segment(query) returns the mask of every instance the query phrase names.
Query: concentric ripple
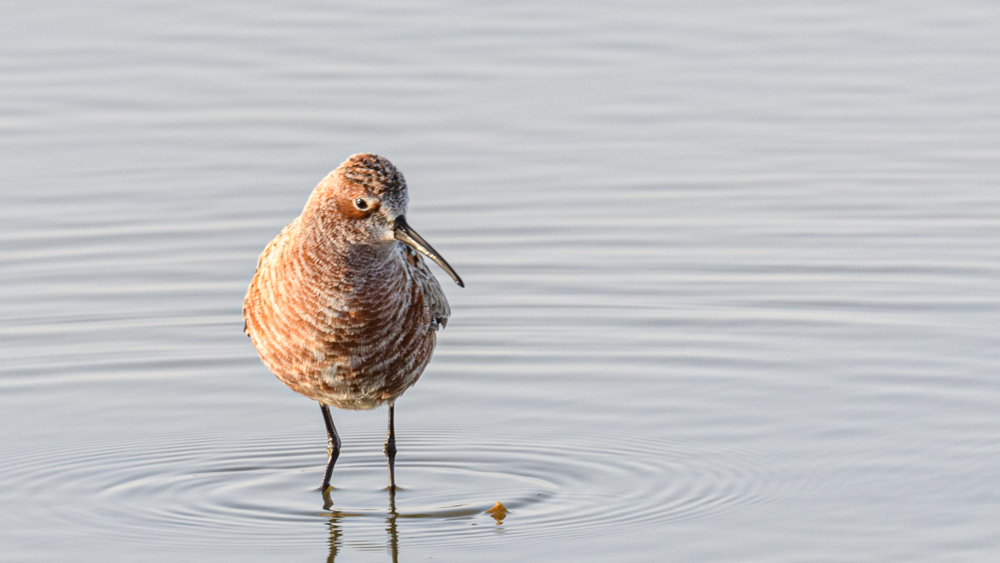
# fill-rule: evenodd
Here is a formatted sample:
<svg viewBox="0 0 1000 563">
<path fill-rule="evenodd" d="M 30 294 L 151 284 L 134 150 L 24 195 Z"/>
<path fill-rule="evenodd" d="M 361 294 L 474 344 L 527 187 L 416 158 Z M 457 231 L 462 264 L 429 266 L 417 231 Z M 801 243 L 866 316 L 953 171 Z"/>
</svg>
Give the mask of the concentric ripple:
<svg viewBox="0 0 1000 563">
<path fill-rule="evenodd" d="M 265 537 L 270 547 L 307 542 L 334 526 L 384 531 L 387 518 L 403 529 L 440 546 L 491 529 L 531 536 L 564 538 L 613 532 L 624 524 L 633 525 L 704 517 L 724 507 L 730 512 L 740 505 L 768 502 L 779 479 L 766 471 L 769 453 L 681 441 L 652 442 L 597 435 L 567 440 L 566 436 L 541 436 L 529 443 L 493 439 L 486 431 L 419 428 L 405 432 L 396 465 L 400 490 L 390 499 L 380 434 L 345 434 L 345 447 L 335 473 L 335 487 L 325 500 L 317 489 L 324 463 L 324 444 L 314 438 L 284 433 L 240 439 L 217 435 L 156 437 L 139 444 L 91 443 L 34 452 L 0 464 L 5 489 L 29 490 L 41 502 L 48 495 L 65 509 L 53 512 L 54 523 L 79 533 L 109 535 L 116 539 L 140 539 L 145 544 L 174 542 L 180 534 L 186 542 L 218 545 L 221 537 L 237 541 Z M 505 517 L 496 518 L 487 512 L 499 502 L 508 510 Z"/>
</svg>

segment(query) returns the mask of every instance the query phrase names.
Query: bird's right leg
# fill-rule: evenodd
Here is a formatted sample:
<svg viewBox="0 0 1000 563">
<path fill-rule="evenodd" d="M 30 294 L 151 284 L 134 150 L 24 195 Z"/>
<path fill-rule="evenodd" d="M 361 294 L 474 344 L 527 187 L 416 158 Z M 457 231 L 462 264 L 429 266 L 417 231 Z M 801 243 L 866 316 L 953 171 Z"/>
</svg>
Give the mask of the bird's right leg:
<svg viewBox="0 0 1000 563">
<path fill-rule="evenodd" d="M 394 402 L 390 402 L 389 405 L 388 431 L 384 449 L 388 462 L 389 479 L 390 481 L 389 489 L 393 494 L 396 489 L 394 473 L 394 462 L 397 451 L 395 442 L 394 425 Z"/>
<path fill-rule="evenodd" d="M 329 486 L 333 470 L 340 453 L 341 445 L 341 440 L 336 430 L 328 405 L 321 404 L 321 408 L 327 430 L 328 438 L 328 446 L 327 450 L 328 456 L 328 460 L 322 484 L 321 491 L 326 491 Z"/>
</svg>

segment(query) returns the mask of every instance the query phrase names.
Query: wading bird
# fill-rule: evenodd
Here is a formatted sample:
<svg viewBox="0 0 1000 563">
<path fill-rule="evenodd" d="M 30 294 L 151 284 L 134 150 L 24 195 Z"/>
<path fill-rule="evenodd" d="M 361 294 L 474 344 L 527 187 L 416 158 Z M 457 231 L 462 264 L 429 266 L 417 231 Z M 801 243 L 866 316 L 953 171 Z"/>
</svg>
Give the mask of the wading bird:
<svg viewBox="0 0 1000 563">
<path fill-rule="evenodd" d="M 291 389 L 320 403 L 328 435 L 328 459 L 321 490 L 327 490 L 342 445 L 328 407 L 357 410 L 388 404 L 388 434 L 384 450 L 388 461 L 390 490 L 395 491 L 394 461 L 396 452 L 394 432 L 394 401 L 418 379 L 430 360 L 436 341 L 436 331 L 446 325 L 451 311 L 440 285 L 421 257 L 426 256 L 443 268 L 459 286 L 465 286 L 456 272 L 405 220 L 408 197 L 404 176 L 385 158 L 371 154 L 354 154 L 317 185 L 301 213 L 265 247 L 243 304 L 245 330 L 266 366 Z"/>
</svg>

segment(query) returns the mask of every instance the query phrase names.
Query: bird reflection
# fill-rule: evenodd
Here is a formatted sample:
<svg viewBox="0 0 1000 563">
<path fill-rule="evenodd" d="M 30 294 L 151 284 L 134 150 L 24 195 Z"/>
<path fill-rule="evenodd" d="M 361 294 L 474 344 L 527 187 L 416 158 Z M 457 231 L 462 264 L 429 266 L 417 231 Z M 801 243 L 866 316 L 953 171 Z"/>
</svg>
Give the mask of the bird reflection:
<svg viewBox="0 0 1000 563">
<path fill-rule="evenodd" d="M 387 519 L 388 526 L 386 529 L 389 535 L 389 545 L 392 558 L 392 563 L 398 563 L 398 549 L 399 547 L 397 525 L 398 513 L 396 510 L 395 499 L 395 487 L 389 487 L 389 513 Z"/>
<path fill-rule="evenodd" d="M 333 510 L 333 503 L 329 489 L 322 491 L 324 502 L 324 508 L 329 518 L 329 554 L 326 563 L 334 563 L 339 549 L 343 546 L 342 533 L 340 522 L 346 515 L 337 510 Z M 396 508 L 394 489 L 389 489 L 389 509 L 386 520 L 387 525 L 386 530 L 389 536 L 388 545 L 392 563 L 398 563 L 399 545 L 397 522 L 399 515 Z"/>
<path fill-rule="evenodd" d="M 337 552 L 341 544 L 341 531 L 339 523 L 342 516 L 340 512 L 332 510 L 333 502 L 330 496 L 330 489 L 325 489 L 322 493 L 324 501 L 323 510 L 328 512 L 329 520 L 329 554 L 327 560 L 328 563 L 334 563 L 336 558 Z"/>
<path fill-rule="evenodd" d="M 329 536 L 328 540 L 329 548 L 328 563 L 334 563 L 339 550 L 344 547 L 342 520 L 352 517 L 368 518 L 371 513 L 343 512 L 335 509 L 331 494 L 332 488 L 322 491 L 324 502 L 323 507 L 325 512 L 320 515 L 329 517 Z M 388 511 L 385 518 L 385 530 L 388 535 L 387 550 L 390 554 L 392 563 L 398 563 L 399 557 L 399 535 L 397 522 L 401 515 L 397 512 L 395 496 L 396 489 L 387 489 L 389 494 L 388 501 Z M 497 501 L 493 507 L 478 513 L 474 509 L 465 515 L 485 514 L 491 516 L 496 526 L 490 526 L 497 533 L 503 534 L 506 527 L 504 521 L 510 510 L 501 502 Z M 430 514 L 407 514 L 403 518 L 417 518 L 434 517 Z"/>
</svg>

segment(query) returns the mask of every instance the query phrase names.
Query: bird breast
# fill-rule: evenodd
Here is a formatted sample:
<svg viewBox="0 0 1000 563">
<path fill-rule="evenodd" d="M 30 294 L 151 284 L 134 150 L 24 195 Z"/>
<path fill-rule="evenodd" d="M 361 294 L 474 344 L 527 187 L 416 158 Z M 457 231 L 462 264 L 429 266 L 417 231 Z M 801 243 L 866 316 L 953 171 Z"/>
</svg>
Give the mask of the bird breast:
<svg viewBox="0 0 1000 563">
<path fill-rule="evenodd" d="M 439 286 L 419 257 L 397 242 L 383 249 L 341 247 L 336 249 L 298 237 L 298 224 L 294 221 L 264 249 L 244 303 L 246 329 L 263 361 L 279 379 L 300 394 L 338 408 L 369 409 L 396 398 L 419 378 L 433 351 L 436 325 L 447 318 L 447 303 Z"/>
</svg>

